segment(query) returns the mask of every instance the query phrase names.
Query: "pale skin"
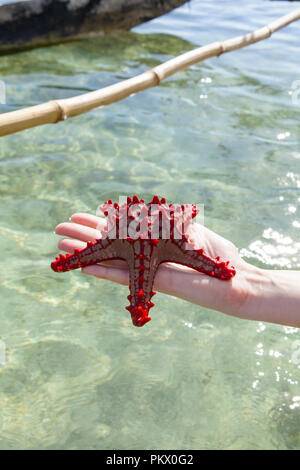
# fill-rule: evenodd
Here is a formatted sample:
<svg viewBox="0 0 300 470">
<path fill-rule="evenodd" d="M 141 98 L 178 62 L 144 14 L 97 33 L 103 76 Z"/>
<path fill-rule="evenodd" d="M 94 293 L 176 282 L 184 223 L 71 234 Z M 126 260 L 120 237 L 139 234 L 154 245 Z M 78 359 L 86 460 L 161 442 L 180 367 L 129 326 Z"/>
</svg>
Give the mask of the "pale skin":
<svg viewBox="0 0 300 470">
<path fill-rule="evenodd" d="M 236 275 L 229 281 L 223 281 L 208 276 L 186 267 L 171 263 L 161 264 L 156 274 L 154 284 L 154 290 L 177 297 L 202 306 L 244 319 L 275 323 L 295 327 L 300 327 L 300 271 L 272 270 L 261 269 L 246 262 L 240 257 L 238 250 L 234 244 L 201 225 L 194 223 L 189 228 L 189 235 L 199 248 L 203 248 L 205 253 L 214 258 L 218 256 L 225 261 L 229 260 L 236 270 Z M 86 241 L 93 241 L 101 237 L 101 231 L 105 225 L 105 219 L 86 213 L 76 213 L 70 218 L 71 222 L 60 223 L 56 228 L 56 234 L 63 236 L 58 245 L 59 250 L 70 253 L 77 249 L 86 247 Z M 120 260 L 93 265 L 82 269 L 82 273 L 128 286 L 129 275 L 126 263 Z"/>
</svg>

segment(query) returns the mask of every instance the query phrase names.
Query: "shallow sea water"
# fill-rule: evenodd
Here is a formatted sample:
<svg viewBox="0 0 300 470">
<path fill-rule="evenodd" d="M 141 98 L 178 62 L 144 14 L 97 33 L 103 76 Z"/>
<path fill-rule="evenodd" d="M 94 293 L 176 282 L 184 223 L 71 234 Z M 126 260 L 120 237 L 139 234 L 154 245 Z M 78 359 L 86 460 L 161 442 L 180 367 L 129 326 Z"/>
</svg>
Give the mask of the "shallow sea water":
<svg viewBox="0 0 300 470">
<path fill-rule="evenodd" d="M 1 257 L 0 288 L 0 339 L 6 344 L 6 362 L 0 368 L 0 449 L 300 449 L 299 331 L 294 328 L 235 319 L 162 294 L 156 296 L 151 322 L 143 329 L 134 328 L 125 309 L 127 288 L 72 272 L 60 276 L 50 271 L 50 263 L 57 252 L 57 237 L 53 234 L 54 226 L 79 210 L 94 213 L 100 201 L 134 193 L 147 198 L 157 193 L 171 201 L 204 203 L 205 207 L 205 225 L 236 243 L 248 262 L 271 269 L 300 269 L 300 170 L 299 119 L 300 107 L 292 82 L 300 79 L 299 46 L 300 22 L 278 32 L 270 39 L 245 49 L 206 61 L 172 77 L 161 85 L 120 102 L 59 124 L 40 127 L 0 139 L 0 235 Z M 0 105 L 1 112 L 90 91 L 136 75 L 172 57 L 198 46 L 239 35 L 259 27 L 298 6 L 290 2 L 246 1 L 214 1 L 194 0 L 173 12 L 125 33 L 28 51 L 0 58 L 0 79 L 6 83 L 7 105 Z"/>
</svg>

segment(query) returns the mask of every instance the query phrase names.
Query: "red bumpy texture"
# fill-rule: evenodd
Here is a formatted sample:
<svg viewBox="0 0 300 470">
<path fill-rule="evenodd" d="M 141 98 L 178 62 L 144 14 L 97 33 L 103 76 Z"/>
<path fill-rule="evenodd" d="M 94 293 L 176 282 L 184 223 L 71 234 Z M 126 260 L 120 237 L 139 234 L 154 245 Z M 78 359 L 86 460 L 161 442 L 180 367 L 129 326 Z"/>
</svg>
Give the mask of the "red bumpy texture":
<svg viewBox="0 0 300 470">
<path fill-rule="evenodd" d="M 130 312 L 133 324 L 140 327 L 151 320 L 149 316 L 149 310 L 155 305 L 150 299 L 156 294 L 152 289 L 155 276 L 158 267 L 161 263 L 168 262 L 176 263 L 187 266 L 207 275 L 223 280 L 230 280 L 235 274 L 235 269 L 229 266 L 229 262 L 220 262 L 220 258 L 213 259 L 203 253 L 203 249 L 195 249 L 190 241 L 186 231 L 188 225 L 198 212 L 194 205 L 175 206 L 166 204 L 166 200 L 154 196 L 152 201 L 146 204 L 143 199 L 139 200 L 137 196 L 127 197 L 127 203 L 120 205 L 109 200 L 100 208 L 107 218 L 107 228 L 101 232 L 102 238 L 93 242 L 88 242 L 87 247 L 81 250 L 75 250 L 72 255 L 59 255 L 51 265 L 52 269 L 57 272 L 63 272 L 84 267 L 109 260 L 120 259 L 127 262 L 130 275 L 129 287 L 131 292 L 128 298 L 130 304 L 126 309 Z"/>
</svg>

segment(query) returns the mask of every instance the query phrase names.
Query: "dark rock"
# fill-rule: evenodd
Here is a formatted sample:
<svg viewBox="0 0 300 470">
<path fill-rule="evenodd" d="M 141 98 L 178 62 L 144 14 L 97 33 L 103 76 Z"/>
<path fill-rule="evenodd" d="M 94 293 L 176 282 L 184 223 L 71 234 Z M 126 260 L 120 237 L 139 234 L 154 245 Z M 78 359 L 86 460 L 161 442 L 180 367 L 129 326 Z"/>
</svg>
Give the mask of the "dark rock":
<svg viewBox="0 0 300 470">
<path fill-rule="evenodd" d="M 168 12 L 186 2 L 188 0 L 27 0 L 19 2 L 7 4 L 0 6 L 0 51 L 4 51 L 50 44 L 78 38 L 88 37 L 93 35 L 115 31 L 128 30 L 137 25 Z"/>
</svg>

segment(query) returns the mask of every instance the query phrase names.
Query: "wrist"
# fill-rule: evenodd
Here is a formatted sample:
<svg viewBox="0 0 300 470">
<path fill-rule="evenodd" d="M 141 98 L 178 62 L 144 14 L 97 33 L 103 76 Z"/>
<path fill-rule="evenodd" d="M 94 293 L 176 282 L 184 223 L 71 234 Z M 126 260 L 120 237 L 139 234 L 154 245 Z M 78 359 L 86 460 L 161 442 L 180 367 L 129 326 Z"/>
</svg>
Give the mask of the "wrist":
<svg viewBox="0 0 300 470">
<path fill-rule="evenodd" d="M 271 289 L 271 281 L 267 273 L 267 271 L 245 262 L 243 262 L 239 269 L 239 284 L 241 287 L 241 301 L 238 309 L 236 315 L 241 318 L 264 321 L 262 318 L 263 305 L 266 297 L 266 293 Z"/>
<path fill-rule="evenodd" d="M 300 291 L 299 287 L 300 275 L 299 271 L 273 270 L 260 269 L 247 263 L 244 264 L 241 275 L 244 277 L 245 293 L 244 300 L 241 304 L 237 316 L 253 320 L 276 323 L 300 328 Z"/>
</svg>

